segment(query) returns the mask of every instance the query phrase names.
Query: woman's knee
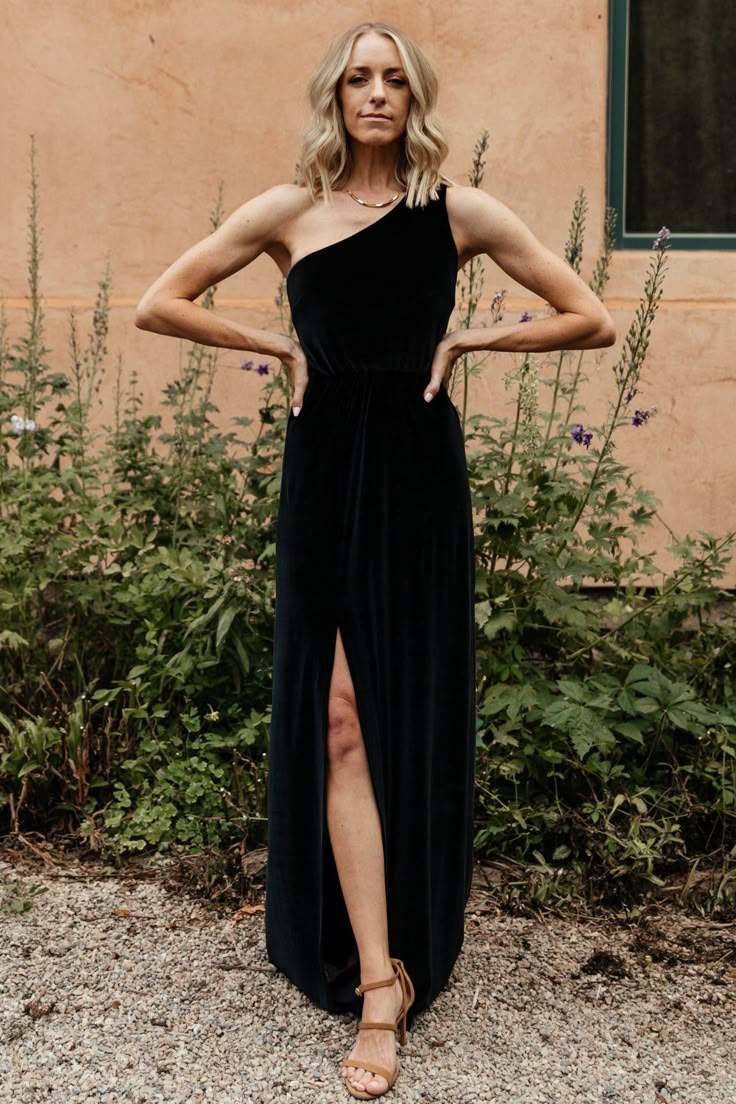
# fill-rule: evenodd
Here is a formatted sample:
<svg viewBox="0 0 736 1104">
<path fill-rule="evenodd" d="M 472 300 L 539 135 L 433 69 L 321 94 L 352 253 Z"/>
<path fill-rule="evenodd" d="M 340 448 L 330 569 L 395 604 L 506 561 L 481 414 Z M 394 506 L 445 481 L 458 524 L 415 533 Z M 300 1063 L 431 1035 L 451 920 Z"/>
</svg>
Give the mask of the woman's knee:
<svg viewBox="0 0 736 1104">
<path fill-rule="evenodd" d="M 329 699 L 328 708 L 328 757 L 333 765 L 341 763 L 348 755 L 353 754 L 362 748 L 362 735 L 354 696 L 332 694 Z"/>
</svg>

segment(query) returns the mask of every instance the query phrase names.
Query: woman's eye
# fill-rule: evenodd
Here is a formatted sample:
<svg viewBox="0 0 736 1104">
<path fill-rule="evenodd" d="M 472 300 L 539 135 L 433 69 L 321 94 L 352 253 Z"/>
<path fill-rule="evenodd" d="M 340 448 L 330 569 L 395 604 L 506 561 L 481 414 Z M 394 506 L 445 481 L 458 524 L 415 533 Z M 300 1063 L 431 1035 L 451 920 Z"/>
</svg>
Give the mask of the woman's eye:
<svg viewBox="0 0 736 1104">
<path fill-rule="evenodd" d="M 387 83 L 390 83 L 402 86 L 407 82 L 399 78 L 390 78 Z M 359 76 L 355 76 L 350 78 L 348 82 L 352 84 L 361 81 L 365 80 L 366 78 Z"/>
</svg>

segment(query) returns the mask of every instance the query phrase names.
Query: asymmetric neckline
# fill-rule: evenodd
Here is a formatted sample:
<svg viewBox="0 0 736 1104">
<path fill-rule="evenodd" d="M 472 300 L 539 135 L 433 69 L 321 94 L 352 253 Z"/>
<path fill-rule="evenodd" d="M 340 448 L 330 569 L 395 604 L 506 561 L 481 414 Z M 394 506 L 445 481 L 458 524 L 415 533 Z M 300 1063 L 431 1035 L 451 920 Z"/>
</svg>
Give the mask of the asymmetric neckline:
<svg viewBox="0 0 736 1104">
<path fill-rule="evenodd" d="M 351 234 L 310 252 L 304 255 L 292 264 L 285 278 L 288 286 L 288 282 L 294 271 L 304 262 L 320 254 L 351 241 L 382 223 L 403 206 L 406 200 L 405 194 L 395 206 L 385 214 L 369 223 Z"/>
</svg>

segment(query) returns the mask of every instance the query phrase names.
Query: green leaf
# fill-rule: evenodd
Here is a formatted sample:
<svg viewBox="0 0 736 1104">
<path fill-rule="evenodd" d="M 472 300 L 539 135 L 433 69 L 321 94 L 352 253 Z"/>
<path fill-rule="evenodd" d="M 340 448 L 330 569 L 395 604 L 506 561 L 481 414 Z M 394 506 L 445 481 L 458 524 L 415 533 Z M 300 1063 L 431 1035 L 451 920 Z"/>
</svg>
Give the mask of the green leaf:
<svg viewBox="0 0 736 1104">
<path fill-rule="evenodd" d="M 626 721 L 622 722 L 613 721 L 610 728 L 615 732 L 640 745 L 644 745 L 644 740 L 641 729 L 633 722 Z"/>
<path fill-rule="evenodd" d="M 215 646 L 218 652 L 238 612 L 238 608 L 235 604 L 223 610 L 218 621 Z"/>
<path fill-rule="evenodd" d="M 184 635 L 186 637 L 203 628 L 210 623 L 217 614 L 228 596 L 227 588 L 209 607 L 206 612 L 193 620 L 187 628 Z"/>
<path fill-rule="evenodd" d="M 635 708 L 637 713 L 652 714 L 650 713 L 660 712 L 662 707 L 659 701 L 657 701 L 651 698 L 642 697 L 635 700 Z"/>
<path fill-rule="evenodd" d="M 490 617 L 483 627 L 483 633 L 487 639 L 492 640 L 497 634 L 503 630 L 511 630 L 516 626 L 517 622 L 516 614 L 512 612 L 502 612 Z"/>
</svg>

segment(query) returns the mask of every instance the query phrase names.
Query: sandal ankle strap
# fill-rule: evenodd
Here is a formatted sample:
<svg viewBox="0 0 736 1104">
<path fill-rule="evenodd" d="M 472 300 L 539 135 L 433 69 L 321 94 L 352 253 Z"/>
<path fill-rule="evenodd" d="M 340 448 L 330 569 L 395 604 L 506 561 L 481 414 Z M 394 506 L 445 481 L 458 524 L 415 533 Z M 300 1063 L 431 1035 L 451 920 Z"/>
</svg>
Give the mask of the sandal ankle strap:
<svg viewBox="0 0 736 1104">
<path fill-rule="evenodd" d="M 395 971 L 390 978 L 377 981 L 362 983 L 354 989 L 357 996 L 361 996 L 365 991 L 376 988 L 394 984 L 398 976 L 398 972 L 394 966 Z"/>
</svg>

